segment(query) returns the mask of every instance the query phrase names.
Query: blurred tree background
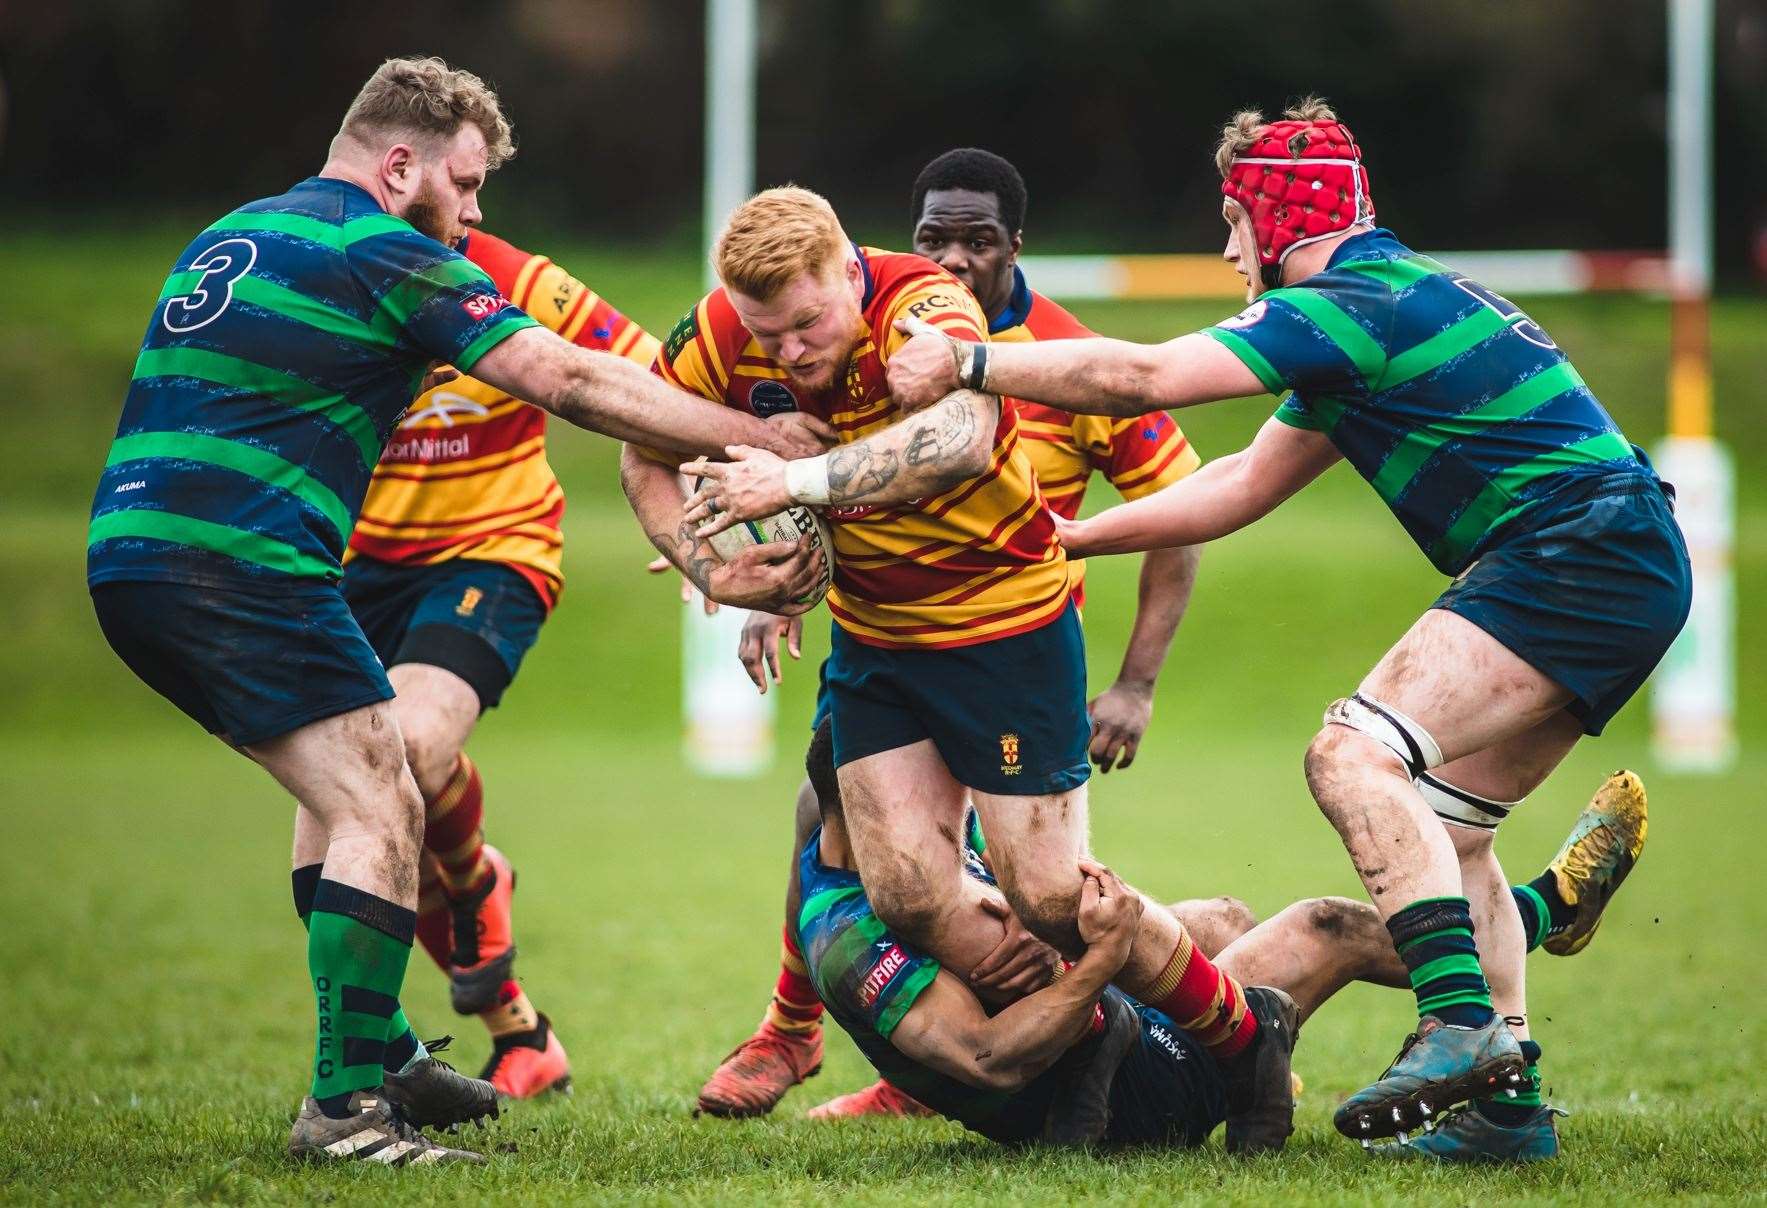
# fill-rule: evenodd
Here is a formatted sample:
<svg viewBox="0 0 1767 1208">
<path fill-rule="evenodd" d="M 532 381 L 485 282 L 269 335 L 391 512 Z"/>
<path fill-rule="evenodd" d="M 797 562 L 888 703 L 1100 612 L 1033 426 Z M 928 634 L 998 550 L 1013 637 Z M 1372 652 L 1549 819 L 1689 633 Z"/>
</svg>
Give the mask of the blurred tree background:
<svg viewBox="0 0 1767 1208">
<path fill-rule="evenodd" d="M 862 237 L 900 243 L 907 201 L 904 185 L 931 154 L 957 143 L 982 143 L 1018 162 L 1029 182 L 1037 250 L 1208 250 L 1218 238 L 1211 151 L 1218 124 L 1242 104 L 1275 112 L 1286 99 L 1314 90 L 1333 99 L 1364 145 L 1382 218 L 1423 248 L 1658 248 L 1665 242 L 1665 0 L 1348 0 L 1306 11 L 1132 0 L 863 0 L 761 0 L 758 172 L 762 184 L 795 180 L 826 192 Z M 478 72 L 499 87 L 523 149 L 486 197 L 497 230 L 604 243 L 658 242 L 689 250 L 698 240 L 704 65 L 703 5 L 687 0 L 435 0 L 426 3 L 122 0 L 29 4 L 0 1 L 4 142 L 0 147 L 0 212 L 31 225 L 180 215 L 199 219 L 313 172 L 352 93 L 381 58 L 433 52 Z M 1729 285 L 1759 284 L 1767 218 L 1767 0 L 1717 0 L 1717 271 Z"/>
</svg>

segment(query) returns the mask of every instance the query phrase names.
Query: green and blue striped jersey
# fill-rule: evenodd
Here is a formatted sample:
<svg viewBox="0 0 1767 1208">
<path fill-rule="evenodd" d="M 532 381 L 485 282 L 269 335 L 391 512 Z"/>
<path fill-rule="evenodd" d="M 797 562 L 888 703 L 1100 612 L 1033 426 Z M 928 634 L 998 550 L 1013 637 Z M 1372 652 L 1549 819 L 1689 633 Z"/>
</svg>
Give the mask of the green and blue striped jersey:
<svg viewBox="0 0 1767 1208">
<path fill-rule="evenodd" d="M 1267 292 L 1241 313 L 1204 331 L 1237 355 L 1272 394 L 1290 390 L 1275 417 L 1293 427 L 1321 431 L 1372 486 L 1438 570 L 1455 576 L 1505 535 L 1527 529 L 1526 515 L 1558 486 L 1610 473 L 1653 474 L 1549 335 L 1513 304 L 1462 274 L 1408 249 L 1383 228 L 1343 241 L 1324 271 L 1296 285 Z"/>
<path fill-rule="evenodd" d="M 341 576 L 341 558 L 382 446 L 435 360 L 467 371 L 500 340 L 535 322 L 499 294 L 490 277 L 466 258 L 382 210 L 365 190 L 344 181 L 314 177 L 277 197 L 244 205 L 200 233 L 178 258 L 153 311 L 94 502 L 88 544 L 88 581 L 155 580 L 271 589 L 294 580 L 334 582 Z"/>
</svg>

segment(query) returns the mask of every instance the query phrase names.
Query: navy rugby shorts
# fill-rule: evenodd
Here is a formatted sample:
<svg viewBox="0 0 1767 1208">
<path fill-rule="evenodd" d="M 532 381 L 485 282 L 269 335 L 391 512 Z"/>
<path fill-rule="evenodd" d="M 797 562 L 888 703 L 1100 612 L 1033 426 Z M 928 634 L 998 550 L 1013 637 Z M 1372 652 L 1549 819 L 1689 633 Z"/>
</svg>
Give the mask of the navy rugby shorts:
<svg viewBox="0 0 1767 1208">
<path fill-rule="evenodd" d="M 1644 683 L 1683 626 L 1691 605 L 1692 576 L 1688 553 L 1666 489 L 1651 475 L 1624 471 L 1567 489 L 1526 515 L 1527 531 L 1502 539 L 1462 574 L 1432 605 L 1464 616 L 1574 696 L 1568 710 L 1595 736 Z"/>
<path fill-rule="evenodd" d="M 358 556 L 347 563 L 342 586 L 344 597 L 378 656 L 389 668 L 405 662 L 439 666 L 466 681 L 478 696 L 481 710 L 497 706 L 537 637 L 549 610 L 534 586 L 522 574 L 498 562 L 459 558 L 428 566 L 398 565 Z"/>
<path fill-rule="evenodd" d="M 1140 1041 L 1129 1050 L 1112 1083 L 1110 1094 L 1110 1122 L 1104 1139 L 1109 1144 L 1199 1147 L 1226 1115 L 1226 1085 L 1217 1063 L 1198 1040 L 1182 1030 L 1163 1012 L 1130 999 L 1139 1019 Z"/>
<path fill-rule="evenodd" d="M 970 788 L 997 795 L 1036 796 L 1068 792 L 1088 780 L 1090 725 L 1087 710 L 1084 646 L 1077 612 L 1071 602 L 1056 620 L 1027 633 L 973 645 L 942 650 L 888 649 L 866 645 L 836 625 L 824 674 L 833 730 L 834 759 L 837 766 L 930 738 L 955 779 Z"/>
<path fill-rule="evenodd" d="M 336 587 L 296 583 L 271 592 L 157 581 L 108 581 L 91 589 L 97 619 L 110 646 L 139 678 L 210 732 L 237 746 L 248 746 L 292 731 L 306 724 L 389 699 L 394 695 L 383 668 Z"/>
</svg>

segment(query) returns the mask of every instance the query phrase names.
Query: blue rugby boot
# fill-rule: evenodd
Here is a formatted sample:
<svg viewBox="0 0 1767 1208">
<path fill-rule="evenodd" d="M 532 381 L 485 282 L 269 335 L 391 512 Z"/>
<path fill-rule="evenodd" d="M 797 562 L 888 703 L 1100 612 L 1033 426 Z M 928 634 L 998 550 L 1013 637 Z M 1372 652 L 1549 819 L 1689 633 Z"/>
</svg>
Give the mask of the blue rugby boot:
<svg viewBox="0 0 1767 1208">
<path fill-rule="evenodd" d="M 1480 1028 L 1452 1027 L 1433 1015 L 1425 1015 L 1381 1079 L 1346 1099 L 1334 1115 L 1334 1125 L 1341 1134 L 1356 1140 L 1375 1140 L 1414 1130 L 1459 1102 L 1526 1088 L 1525 1060 L 1516 1039 L 1500 1016 Z"/>
<path fill-rule="evenodd" d="M 1411 1139 L 1371 1147 L 1371 1152 L 1380 1157 L 1401 1160 L 1424 1159 L 1447 1163 L 1521 1163 L 1554 1159 L 1560 1152 L 1554 1117 L 1569 1114 L 1548 1105 L 1539 1106 L 1522 1124 L 1508 1127 L 1492 1122 L 1473 1105 L 1458 1108 L 1445 1115 L 1434 1129 Z"/>
</svg>

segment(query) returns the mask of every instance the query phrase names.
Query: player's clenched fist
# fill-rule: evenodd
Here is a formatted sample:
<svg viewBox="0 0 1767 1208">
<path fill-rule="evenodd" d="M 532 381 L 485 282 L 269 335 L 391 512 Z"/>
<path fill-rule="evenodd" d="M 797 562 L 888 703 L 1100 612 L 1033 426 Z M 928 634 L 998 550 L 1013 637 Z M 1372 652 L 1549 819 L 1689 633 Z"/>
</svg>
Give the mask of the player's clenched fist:
<svg viewBox="0 0 1767 1208">
<path fill-rule="evenodd" d="M 761 610 L 783 616 L 797 615 L 815 606 L 816 600 L 806 604 L 797 602 L 813 595 L 823 576 L 823 555 L 814 537 L 806 537 L 795 542 L 778 542 L 749 546 L 729 561 L 709 570 L 707 593 L 726 605 Z"/>
<path fill-rule="evenodd" d="M 895 322 L 895 329 L 911 337 L 891 357 L 885 369 L 892 400 L 906 412 L 933 404 L 959 388 L 964 351 L 970 345 L 947 336 L 923 320 L 907 317 Z"/>
<path fill-rule="evenodd" d="M 1084 857 L 1079 863 L 1083 878 L 1080 909 L 1078 915 L 1078 929 L 1089 950 L 1103 946 L 1116 959 L 1126 958 L 1143 912 L 1143 902 L 1140 895 L 1129 889 L 1109 868 Z"/>
</svg>

